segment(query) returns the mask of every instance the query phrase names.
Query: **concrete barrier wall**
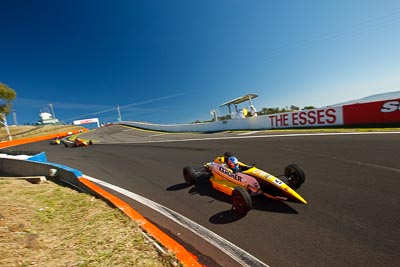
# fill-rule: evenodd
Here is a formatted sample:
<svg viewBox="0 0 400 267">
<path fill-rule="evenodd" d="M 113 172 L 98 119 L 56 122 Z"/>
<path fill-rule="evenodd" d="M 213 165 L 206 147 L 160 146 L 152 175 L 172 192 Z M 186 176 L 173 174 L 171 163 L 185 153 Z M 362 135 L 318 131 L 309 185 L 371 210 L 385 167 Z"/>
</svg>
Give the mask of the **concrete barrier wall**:
<svg viewBox="0 0 400 267">
<path fill-rule="evenodd" d="M 82 173 L 79 171 L 59 164 L 51 163 L 46 163 L 35 161 L 4 158 L 0 158 L 0 170 L 3 174 L 13 176 L 44 176 L 49 177 L 50 169 L 57 169 L 56 176 L 53 178 L 59 179 L 75 186 L 79 186 L 79 182 L 77 178 L 82 176 Z"/>
<path fill-rule="evenodd" d="M 256 117 L 241 119 L 236 119 L 220 121 L 203 123 L 183 124 L 155 124 L 139 122 L 125 121 L 117 122 L 114 124 L 121 124 L 140 128 L 159 131 L 174 132 L 208 132 L 230 130 L 262 129 L 268 126 L 269 122 L 267 116 L 260 116 Z"/>
<path fill-rule="evenodd" d="M 78 170 L 59 164 L 47 162 L 46 152 L 39 152 L 34 154 L 28 153 L 31 156 L 26 160 L 4 158 L 0 158 L 0 171 L 7 175 L 18 176 L 44 176 L 49 177 L 50 169 L 57 169 L 56 176 L 53 178 L 59 179 L 72 185 L 79 187 L 79 182 L 78 178 L 82 176 L 82 173 Z M 62 132 L 35 137 L 30 138 L 26 138 L 0 143 L 0 148 L 5 148 L 23 144 L 52 139 L 58 136 L 61 137 L 88 131 L 86 128 L 82 130 L 76 130 L 68 132 Z M 25 151 L 19 151 L 19 155 Z"/>
<path fill-rule="evenodd" d="M 295 112 L 283 113 L 238 119 L 234 119 L 221 121 L 203 123 L 181 124 L 154 124 L 148 123 L 127 121 L 117 122 L 116 124 L 126 125 L 151 130 L 171 132 L 213 132 L 231 130 L 250 130 L 271 129 L 275 129 L 297 127 L 307 127 L 343 125 L 343 112 L 342 107 L 332 107 L 330 108 L 326 108 Z"/>
<path fill-rule="evenodd" d="M 121 124 L 151 130 L 171 132 L 213 132 L 231 130 L 248 130 L 275 129 L 307 127 L 321 127 L 345 125 L 346 126 L 376 124 L 396 124 L 400 123 L 400 97 L 391 99 L 364 103 L 359 103 L 340 106 L 284 113 L 280 113 L 240 119 L 234 119 L 214 122 L 185 124 L 153 124 L 149 123 L 126 121 L 118 122 L 115 124 Z"/>
</svg>

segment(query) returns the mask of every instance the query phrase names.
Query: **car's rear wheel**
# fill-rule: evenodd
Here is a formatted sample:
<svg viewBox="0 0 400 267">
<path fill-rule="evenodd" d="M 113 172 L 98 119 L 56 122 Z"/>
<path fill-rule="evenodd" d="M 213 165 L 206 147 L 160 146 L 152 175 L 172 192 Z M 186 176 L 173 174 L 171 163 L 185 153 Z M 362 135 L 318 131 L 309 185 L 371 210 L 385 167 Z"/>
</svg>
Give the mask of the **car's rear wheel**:
<svg viewBox="0 0 400 267">
<path fill-rule="evenodd" d="M 284 173 L 285 177 L 284 182 L 290 187 L 294 189 L 298 189 L 305 181 L 305 174 L 303 170 L 296 164 L 290 164 L 285 168 Z"/>
<path fill-rule="evenodd" d="M 189 185 L 193 185 L 197 180 L 199 176 L 194 167 L 190 166 L 188 166 L 183 169 L 183 174 L 185 182 Z"/>
<path fill-rule="evenodd" d="M 188 185 L 192 185 L 201 178 L 210 178 L 210 174 L 206 168 L 204 167 L 200 167 L 196 168 L 192 166 L 188 166 L 183 169 L 183 174 L 185 181 Z"/>
<path fill-rule="evenodd" d="M 242 187 L 236 187 L 232 192 L 232 202 L 233 206 L 238 213 L 245 216 L 252 207 L 252 201 L 250 196 L 246 189 Z"/>
</svg>

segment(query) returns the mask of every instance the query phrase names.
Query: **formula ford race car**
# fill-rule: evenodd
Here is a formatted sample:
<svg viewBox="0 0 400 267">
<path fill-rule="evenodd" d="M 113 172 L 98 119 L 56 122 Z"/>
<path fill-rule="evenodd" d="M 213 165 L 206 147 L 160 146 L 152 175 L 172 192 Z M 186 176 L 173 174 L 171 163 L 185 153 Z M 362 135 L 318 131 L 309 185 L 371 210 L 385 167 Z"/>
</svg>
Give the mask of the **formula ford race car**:
<svg viewBox="0 0 400 267">
<path fill-rule="evenodd" d="M 55 138 L 51 140 L 50 141 L 50 145 L 60 145 L 61 143 L 61 139 L 56 137 L 57 138 Z"/>
<path fill-rule="evenodd" d="M 233 207 L 240 215 L 245 215 L 251 209 L 253 204 L 252 199 L 253 196 L 262 195 L 277 200 L 289 200 L 305 204 L 308 202 L 294 190 L 299 188 L 305 181 L 305 175 L 303 170 L 296 164 L 290 164 L 284 170 L 284 177 L 278 178 L 253 166 L 238 162 L 240 170 L 234 173 L 226 164 L 228 158 L 233 155 L 227 151 L 224 156 L 218 157 L 212 162 L 207 163 L 202 167 L 196 168 L 192 166 L 188 166 L 183 169 L 183 174 L 185 181 L 188 185 L 193 185 L 199 179 L 206 177 L 211 183 L 213 188 L 226 194 L 231 196 Z"/>
<path fill-rule="evenodd" d="M 65 147 L 82 147 L 86 146 L 93 145 L 93 144 L 92 140 L 85 140 L 77 138 L 76 139 L 72 141 L 63 139 L 63 144 L 64 142 Z"/>
</svg>

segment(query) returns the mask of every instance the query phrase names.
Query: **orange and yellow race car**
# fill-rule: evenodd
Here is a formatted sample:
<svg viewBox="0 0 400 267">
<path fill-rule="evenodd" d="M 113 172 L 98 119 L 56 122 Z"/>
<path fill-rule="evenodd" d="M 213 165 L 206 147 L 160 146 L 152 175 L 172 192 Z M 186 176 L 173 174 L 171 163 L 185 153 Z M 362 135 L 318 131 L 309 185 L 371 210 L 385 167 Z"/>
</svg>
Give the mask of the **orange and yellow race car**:
<svg viewBox="0 0 400 267">
<path fill-rule="evenodd" d="M 304 171 L 297 164 L 290 164 L 284 170 L 284 177 L 279 178 L 255 167 L 254 165 L 250 166 L 238 161 L 238 170 L 232 170 L 228 165 L 228 159 L 233 155 L 227 151 L 224 156 L 218 157 L 212 162 L 208 162 L 201 167 L 186 166 L 183 170 L 183 174 L 185 181 L 188 185 L 192 185 L 202 178 L 208 178 L 213 188 L 226 194 L 231 196 L 234 209 L 244 216 L 252 207 L 252 196 L 262 195 L 277 200 L 289 200 L 305 204 L 308 202 L 295 191 L 304 183 L 305 179 Z"/>
<path fill-rule="evenodd" d="M 55 138 L 51 140 L 50 141 L 50 145 L 60 145 L 61 143 L 61 139 L 58 137 Z"/>
<path fill-rule="evenodd" d="M 78 138 L 75 138 L 77 139 L 71 141 L 69 140 L 63 140 L 65 147 L 81 147 L 86 146 L 93 145 L 93 144 L 92 140 L 86 140 Z"/>
</svg>

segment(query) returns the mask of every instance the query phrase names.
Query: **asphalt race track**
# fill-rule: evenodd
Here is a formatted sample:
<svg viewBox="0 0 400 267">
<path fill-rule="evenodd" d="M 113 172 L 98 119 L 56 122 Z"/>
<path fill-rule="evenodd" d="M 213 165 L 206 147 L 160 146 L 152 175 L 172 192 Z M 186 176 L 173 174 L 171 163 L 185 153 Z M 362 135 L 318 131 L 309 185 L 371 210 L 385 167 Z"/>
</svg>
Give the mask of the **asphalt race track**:
<svg viewBox="0 0 400 267">
<path fill-rule="evenodd" d="M 400 134 L 358 134 L 289 136 L 285 134 L 272 135 L 265 132 L 229 132 L 206 134 L 159 133 L 120 126 L 109 126 L 84 134 L 83 138 L 98 141 L 92 147 L 66 148 L 62 146 L 52 146 L 46 141 L 21 146 L 17 149 L 46 151 L 48 160 L 82 170 L 85 174 L 118 186 L 152 200 L 187 217 L 233 243 L 270 266 L 397 266 L 400 261 Z M 199 166 L 230 150 L 242 161 L 249 164 L 256 163 L 259 168 L 276 175 L 283 174 L 284 167 L 291 163 L 298 163 L 306 172 L 306 183 L 297 191 L 308 201 L 307 205 L 269 200 L 264 198 L 256 199 L 255 206 L 245 217 L 239 217 L 231 208 L 230 199 L 211 188 L 207 181 L 200 182 L 194 187 L 185 186 L 181 169 L 187 165 Z M 199 237 L 177 225 L 158 213 L 128 198 L 120 196 L 146 217 L 199 256 L 200 261 L 209 266 L 239 266 L 234 261 Z"/>
</svg>

